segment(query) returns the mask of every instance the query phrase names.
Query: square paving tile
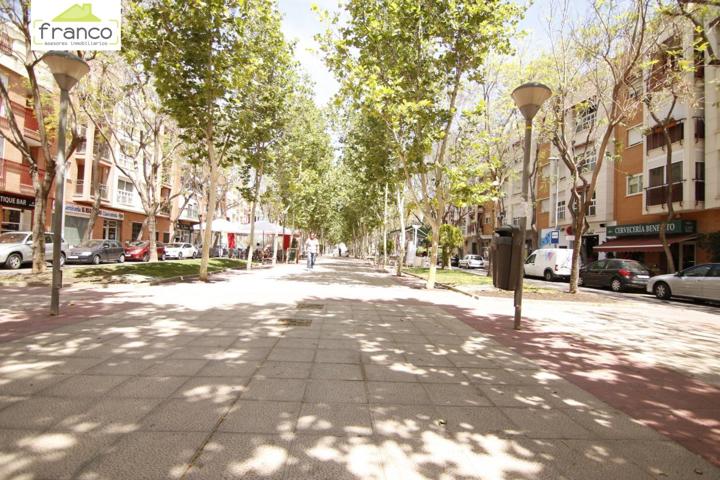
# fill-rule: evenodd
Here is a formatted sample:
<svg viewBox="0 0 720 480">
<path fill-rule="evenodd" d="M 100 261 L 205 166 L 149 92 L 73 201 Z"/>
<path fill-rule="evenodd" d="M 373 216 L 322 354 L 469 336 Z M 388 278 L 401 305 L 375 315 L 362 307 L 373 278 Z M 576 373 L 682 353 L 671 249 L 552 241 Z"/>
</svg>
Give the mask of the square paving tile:
<svg viewBox="0 0 720 480">
<path fill-rule="evenodd" d="M 37 396 L 12 404 L 0 411 L 0 428 L 35 429 L 46 429 L 68 417 L 81 414 L 87 410 L 88 406 L 92 404 L 94 400 L 77 398 L 54 398 Z"/>
<path fill-rule="evenodd" d="M 417 383 L 404 382 L 367 382 L 370 403 L 375 404 L 396 404 L 425 405 L 433 403 L 422 385 Z"/>
<path fill-rule="evenodd" d="M 47 389 L 43 390 L 42 396 L 69 397 L 76 397 L 81 398 L 102 396 L 118 385 L 132 377 L 127 376 L 109 375 L 74 375 L 59 383 Z"/>
<path fill-rule="evenodd" d="M 285 348 L 275 347 L 268 356 L 269 361 L 303 362 L 312 362 L 315 356 L 315 349 L 291 348 Z"/>
<path fill-rule="evenodd" d="M 288 401 L 292 402 L 301 401 L 305 393 L 306 381 L 298 379 L 269 379 L 253 378 L 240 398 L 251 400 L 267 400 Z"/>
<path fill-rule="evenodd" d="M 99 375 L 136 375 L 154 365 L 155 362 L 151 360 L 143 360 L 128 358 L 122 356 L 118 356 L 104 361 L 101 363 L 83 372 L 84 374 Z"/>
<path fill-rule="evenodd" d="M 68 416 L 54 426 L 54 430 L 71 431 L 80 437 L 88 432 L 96 432 L 106 434 L 116 434 L 132 432 L 139 429 L 139 420 L 147 414 L 159 403 L 162 399 L 139 399 L 105 398 L 93 404 L 84 412 Z"/>
<path fill-rule="evenodd" d="M 135 432 L 124 437 L 105 454 L 99 457 L 83 469 L 76 477 L 81 480 L 149 479 L 179 479 L 184 474 L 192 457 L 205 440 L 207 433 L 178 432 Z"/>
<path fill-rule="evenodd" d="M 144 376 L 191 376 L 196 374 L 209 362 L 204 359 L 174 359 L 172 360 L 162 360 L 157 362 L 151 367 L 141 373 Z"/>
<path fill-rule="evenodd" d="M 234 404 L 218 429 L 222 432 L 250 433 L 279 434 L 293 432 L 300 407 L 300 402 L 253 401 L 241 400 Z"/>
<path fill-rule="evenodd" d="M 349 403 L 367 403 L 367 397 L 364 384 L 360 381 L 330 380 L 311 380 L 308 383 L 304 398 L 306 402 Z"/>
<path fill-rule="evenodd" d="M 31 395 L 41 391 L 70 377 L 66 375 L 62 375 L 43 372 L 30 372 L 27 377 L 21 378 L 14 378 L 0 377 L 0 392 L 4 395 Z"/>
<path fill-rule="evenodd" d="M 265 361 L 257 371 L 255 375 L 256 378 L 287 378 L 304 379 L 309 377 L 313 364 L 305 362 L 295 362 L 289 361 L 285 362 L 271 361 Z"/>
<path fill-rule="evenodd" d="M 229 401 L 219 402 L 208 400 L 169 399 L 160 404 L 148 415 L 141 422 L 138 430 L 147 431 L 184 432 L 209 432 L 214 428 L 218 421 L 228 409 Z"/>
<path fill-rule="evenodd" d="M 204 377 L 196 376 L 191 378 L 173 393 L 173 398 L 183 398 L 191 401 L 202 400 L 209 400 L 215 403 L 223 402 L 237 398 L 241 392 L 245 389 L 245 385 L 249 382 L 249 379 L 244 379 L 224 377 Z"/>
<path fill-rule="evenodd" d="M 297 433 L 312 433 L 334 435 L 373 435 L 373 429 L 368 405 L 344 404 L 332 404 L 319 403 L 315 404 L 303 404 L 297 423 Z"/>
<path fill-rule="evenodd" d="M 402 382 L 417 382 L 418 380 L 415 373 L 423 370 L 421 370 L 405 363 L 400 364 L 384 365 L 366 365 L 364 368 L 366 376 L 369 381 Z"/>
<path fill-rule="evenodd" d="M 491 406 L 492 404 L 489 399 L 480 393 L 477 389 L 472 386 L 459 385 L 455 384 L 424 384 L 432 402 L 436 405 L 473 406 Z"/>
<path fill-rule="evenodd" d="M 290 442 L 278 436 L 235 433 L 216 433 L 205 447 L 202 453 L 185 478 L 198 480 L 213 479 L 272 480 L 281 480 L 284 476 L 286 464 L 290 448 Z"/>
<path fill-rule="evenodd" d="M 290 455 L 287 463 L 286 480 L 384 480 L 385 476 L 383 470 L 381 454 L 377 445 L 371 437 L 337 437 L 321 435 L 299 435 L 292 443 Z"/>
<path fill-rule="evenodd" d="M 231 360 L 229 361 L 208 361 L 197 373 L 197 375 L 204 376 L 235 377 L 250 377 L 256 372 L 260 364 L 256 361 L 236 360 Z"/>
<path fill-rule="evenodd" d="M 371 405 L 370 408 L 374 429 L 378 435 L 396 437 L 404 439 L 420 438 L 426 432 L 444 433 L 445 429 L 440 413 L 433 406 L 427 405 Z"/>
<path fill-rule="evenodd" d="M 316 354 L 315 362 L 324 363 L 336 363 L 359 364 L 361 359 L 359 352 L 355 350 L 341 349 L 342 350 L 330 349 L 319 349 Z"/>
<path fill-rule="evenodd" d="M 517 434 L 517 428 L 503 412 L 497 407 L 437 406 L 437 410 L 440 416 L 444 420 L 446 430 L 451 433 L 464 432 L 468 432 L 485 435 L 492 433 L 506 435 Z"/>
<path fill-rule="evenodd" d="M 363 380 L 363 374 L 360 365 L 354 364 L 316 363 L 312 365 L 311 378 L 316 379 L 356 380 Z"/>
<path fill-rule="evenodd" d="M 549 398 L 548 392 L 543 387 L 516 385 L 480 385 L 476 387 L 495 405 L 503 407 L 525 407 L 550 408 L 554 405 Z"/>
<path fill-rule="evenodd" d="M 0 448 L 0 455 L 4 460 L 0 465 L 0 478 L 15 479 L 40 479 L 67 480 L 77 478 L 76 472 L 80 467 L 93 459 L 100 452 L 118 438 L 107 435 L 90 434 L 78 435 L 73 433 L 56 431 L 37 432 L 18 430 L 4 431 L 2 437 L 9 442 Z"/>
<path fill-rule="evenodd" d="M 544 438 L 548 439 L 559 438 L 563 439 L 578 438 L 590 438 L 592 434 L 572 420 L 572 419 L 560 410 L 554 410 L 527 408 L 502 408 L 502 410 L 518 428 L 522 433 L 530 438 Z"/>
<path fill-rule="evenodd" d="M 111 390 L 106 394 L 108 397 L 129 398 L 165 398 L 169 397 L 182 385 L 191 377 L 174 377 L 164 376 L 162 377 L 133 377 Z"/>
</svg>

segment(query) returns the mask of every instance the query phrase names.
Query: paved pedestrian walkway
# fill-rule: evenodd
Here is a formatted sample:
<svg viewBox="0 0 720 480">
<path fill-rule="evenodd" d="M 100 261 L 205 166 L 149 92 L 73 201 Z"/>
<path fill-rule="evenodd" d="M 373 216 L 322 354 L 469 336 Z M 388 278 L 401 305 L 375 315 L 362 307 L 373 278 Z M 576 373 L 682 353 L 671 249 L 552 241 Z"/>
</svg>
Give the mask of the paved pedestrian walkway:
<svg viewBox="0 0 720 480">
<path fill-rule="evenodd" d="M 426 292 L 411 281 L 399 282 L 358 262 L 321 259 L 316 271 L 308 272 L 299 266 L 282 266 L 270 271 L 225 274 L 209 284 L 192 283 L 151 287 L 121 287 L 79 292 L 63 315 L 43 330 L 37 320 L 40 311 L 16 300 L 14 322 L 33 321 L 33 329 L 16 328 L 16 334 L 0 345 L 0 479 L 223 479 L 493 479 L 720 479 L 720 470 L 663 434 L 640 423 L 575 384 L 579 381 L 551 365 L 551 345 L 543 344 L 543 357 L 533 348 L 522 349 L 514 333 L 504 334 L 499 322 L 484 322 L 472 313 L 477 301 L 447 291 Z M 40 291 L 24 291 L 23 296 L 39 295 Z"/>
</svg>

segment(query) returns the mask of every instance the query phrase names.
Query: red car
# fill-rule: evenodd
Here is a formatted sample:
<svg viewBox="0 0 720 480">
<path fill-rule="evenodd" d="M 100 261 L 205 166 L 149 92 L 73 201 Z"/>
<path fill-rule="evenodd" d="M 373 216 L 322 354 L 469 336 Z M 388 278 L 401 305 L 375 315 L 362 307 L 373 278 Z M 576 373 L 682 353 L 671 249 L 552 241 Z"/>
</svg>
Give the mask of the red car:
<svg viewBox="0 0 720 480">
<path fill-rule="evenodd" d="M 150 254 L 149 250 L 150 246 L 150 241 L 134 241 L 132 242 L 126 242 L 125 247 L 125 256 L 126 260 L 135 261 L 142 261 L 147 262 L 150 258 Z M 165 249 L 163 244 L 158 242 L 156 245 L 158 260 L 165 260 Z"/>
</svg>

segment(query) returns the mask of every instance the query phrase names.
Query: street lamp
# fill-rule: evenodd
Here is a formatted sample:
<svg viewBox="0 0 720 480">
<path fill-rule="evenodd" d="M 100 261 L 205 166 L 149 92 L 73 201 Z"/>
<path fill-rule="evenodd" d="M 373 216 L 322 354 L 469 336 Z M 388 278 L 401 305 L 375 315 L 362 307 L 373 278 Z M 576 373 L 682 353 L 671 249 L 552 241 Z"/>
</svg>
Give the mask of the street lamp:
<svg viewBox="0 0 720 480">
<path fill-rule="evenodd" d="M 524 211 L 519 220 L 521 253 L 524 252 L 528 210 L 528 175 L 530 161 L 532 137 L 532 121 L 544 102 L 551 97 L 552 91 L 546 86 L 540 83 L 530 82 L 517 87 L 512 93 L 513 100 L 525 119 L 524 153 L 522 179 L 522 197 L 524 205 Z M 519 330 L 521 326 L 522 296 L 523 284 L 523 269 L 525 254 L 517 257 L 517 282 L 514 295 L 515 310 L 514 321 L 514 329 Z"/>
<path fill-rule="evenodd" d="M 61 91 L 55 177 L 56 189 L 53 222 L 53 261 L 50 315 L 59 315 L 59 298 L 62 281 L 60 266 L 63 212 L 64 207 L 65 165 L 65 137 L 67 125 L 67 111 L 69 103 L 69 92 L 89 70 L 88 64 L 81 58 L 68 52 L 60 51 L 52 51 L 44 54 L 43 59 L 50 69 Z"/>
</svg>

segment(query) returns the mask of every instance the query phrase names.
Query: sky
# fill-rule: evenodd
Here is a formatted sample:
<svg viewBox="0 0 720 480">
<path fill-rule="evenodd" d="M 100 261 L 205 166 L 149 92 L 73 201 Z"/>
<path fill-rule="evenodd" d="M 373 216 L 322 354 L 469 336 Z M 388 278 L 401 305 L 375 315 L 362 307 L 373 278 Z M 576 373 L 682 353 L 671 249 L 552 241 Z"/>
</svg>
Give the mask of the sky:
<svg viewBox="0 0 720 480">
<path fill-rule="evenodd" d="M 325 30 L 316 13 L 312 11 L 311 6 L 315 4 L 322 9 L 333 11 L 337 9 L 338 0 L 279 0 L 279 4 L 283 17 L 283 29 L 287 39 L 296 41 L 295 56 L 314 83 L 315 97 L 317 103 L 321 106 L 326 104 L 338 90 L 338 84 L 323 62 L 317 43 L 314 39 L 315 35 Z M 519 26 L 528 33 L 524 39 L 516 44 L 517 49 L 526 49 L 531 47 L 536 50 L 545 48 L 547 42 L 544 25 L 549 14 L 549 0 L 536 0 L 527 12 L 525 18 Z"/>
</svg>

